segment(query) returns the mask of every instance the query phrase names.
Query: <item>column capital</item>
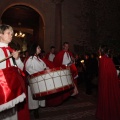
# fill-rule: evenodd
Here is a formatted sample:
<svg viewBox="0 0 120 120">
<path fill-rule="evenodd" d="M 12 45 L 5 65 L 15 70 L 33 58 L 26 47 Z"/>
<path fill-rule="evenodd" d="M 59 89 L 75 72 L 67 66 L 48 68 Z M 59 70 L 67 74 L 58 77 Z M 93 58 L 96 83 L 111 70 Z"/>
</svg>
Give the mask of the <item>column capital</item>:
<svg viewBox="0 0 120 120">
<path fill-rule="evenodd" d="M 52 0 L 53 3 L 58 4 L 63 2 L 65 0 Z"/>
</svg>

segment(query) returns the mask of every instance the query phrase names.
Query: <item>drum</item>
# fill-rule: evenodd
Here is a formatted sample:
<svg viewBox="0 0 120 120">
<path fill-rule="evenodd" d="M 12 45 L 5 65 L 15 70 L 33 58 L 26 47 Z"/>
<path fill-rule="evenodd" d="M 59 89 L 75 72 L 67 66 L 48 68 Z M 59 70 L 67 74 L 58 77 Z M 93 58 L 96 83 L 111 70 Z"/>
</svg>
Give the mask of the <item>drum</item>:
<svg viewBox="0 0 120 120">
<path fill-rule="evenodd" d="M 25 92 L 25 86 L 24 81 L 22 77 L 18 71 L 18 68 L 13 66 L 11 67 L 9 67 L 4 69 L 0 69 L 0 112 L 14 107 L 21 102 L 23 102 L 26 97 Z"/>
<path fill-rule="evenodd" d="M 55 69 L 51 69 L 36 73 L 28 76 L 28 79 L 32 94 L 33 94 L 33 99 L 39 99 L 40 97 L 44 97 L 49 95 L 63 91 L 68 90 L 74 87 L 72 74 L 71 73 L 69 68 L 61 69 L 63 68 L 53 68 Z"/>
</svg>

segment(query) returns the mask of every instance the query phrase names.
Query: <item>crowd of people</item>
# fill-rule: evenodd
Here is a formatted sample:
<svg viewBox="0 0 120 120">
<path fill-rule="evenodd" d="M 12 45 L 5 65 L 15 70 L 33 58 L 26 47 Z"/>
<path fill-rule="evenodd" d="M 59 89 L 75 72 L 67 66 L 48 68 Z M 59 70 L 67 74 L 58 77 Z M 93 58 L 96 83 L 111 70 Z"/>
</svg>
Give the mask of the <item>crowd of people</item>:
<svg viewBox="0 0 120 120">
<path fill-rule="evenodd" d="M 77 85 L 77 84 L 76 80 L 78 76 L 76 67 L 74 64 L 74 59 L 72 53 L 69 52 L 69 45 L 66 41 L 63 45 L 63 49 L 60 52 L 56 54 L 54 53 L 55 49 L 53 45 L 50 49 L 50 53 L 46 55 L 46 56 L 42 54 L 43 55 L 39 54 L 42 53 L 40 46 L 38 43 L 33 43 L 27 52 L 27 56 L 23 57 L 26 59 L 21 59 L 20 56 L 20 51 L 10 47 L 9 44 L 12 40 L 13 34 L 14 34 L 13 29 L 12 27 L 8 25 L 2 24 L 0 27 L 0 67 L 1 71 L 0 88 L 1 92 L 0 97 L 0 119 L 7 120 L 30 120 L 30 115 L 29 111 L 33 109 L 35 118 L 39 118 L 38 108 L 40 107 L 51 106 L 55 106 L 59 105 L 66 99 L 70 96 L 74 96 L 78 94 Z M 57 67 L 66 68 L 66 66 L 68 67 L 69 65 L 73 78 L 73 85 L 74 85 L 73 89 L 63 92 L 49 98 L 38 100 L 33 99 L 33 95 L 32 95 L 28 80 L 26 76 L 29 76 L 41 71 L 43 71 Z"/>
<path fill-rule="evenodd" d="M 41 46 L 37 43 L 33 43 L 26 53 L 24 59 L 20 55 L 20 51 L 13 48 L 9 47 L 9 43 L 13 40 L 12 39 L 14 33 L 12 27 L 8 25 L 2 24 L 0 27 L 0 75 L 1 73 L 0 80 L 0 92 L 1 90 L 0 99 L 0 120 L 30 120 L 30 110 L 34 110 L 34 117 L 39 119 L 39 113 L 38 111 L 39 107 L 53 106 L 57 106 L 64 102 L 67 98 L 79 95 L 78 84 L 85 83 L 86 93 L 87 95 L 91 95 L 95 86 L 98 90 L 98 98 L 96 114 L 96 118 L 99 120 L 120 120 L 120 95 L 119 80 L 117 72 L 115 65 L 116 59 L 111 57 L 109 48 L 106 46 L 101 46 L 99 50 L 99 54 L 91 53 L 92 54 L 86 53 L 82 56 L 78 54 L 73 54 L 69 49 L 69 42 L 64 42 L 61 50 L 56 53 L 54 46 L 51 46 L 49 52 L 45 54 L 45 51 L 41 50 Z M 42 99 L 35 100 L 32 93 L 32 89 L 29 84 L 27 77 L 42 71 L 48 70 L 59 67 L 62 69 L 69 68 L 71 72 L 73 80 L 73 88 L 66 91 L 57 93 Z"/>
</svg>

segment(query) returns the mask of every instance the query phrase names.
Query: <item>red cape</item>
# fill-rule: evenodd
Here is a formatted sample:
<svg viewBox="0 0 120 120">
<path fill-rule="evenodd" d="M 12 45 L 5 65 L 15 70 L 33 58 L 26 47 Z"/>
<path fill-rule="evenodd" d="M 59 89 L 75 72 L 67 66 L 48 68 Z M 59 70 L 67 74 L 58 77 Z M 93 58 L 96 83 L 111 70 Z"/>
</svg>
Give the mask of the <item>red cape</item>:
<svg viewBox="0 0 120 120">
<path fill-rule="evenodd" d="M 55 66 L 57 67 L 61 67 L 62 65 L 63 58 L 64 54 L 66 51 L 62 50 L 63 51 L 58 52 L 55 57 L 53 61 Z M 69 54 L 69 55 L 73 57 L 73 54 L 71 52 L 67 51 Z"/>
<path fill-rule="evenodd" d="M 52 62 L 45 58 L 42 58 L 42 59 L 48 68 L 49 67 L 51 69 L 55 67 L 53 63 L 54 62 Z"/>
<path fill-rule="evenodd" d="M 120 93 L 119 82 L 115 66 L 111 58 L 106 57 L 108 56 L 102 56 L 104 57 L 100 58 L 99 63 L 99 75 L 98 92 L 98 102 L 96 115 L 98 119 L 103 120 L 120 120 Z"/>
</svg>

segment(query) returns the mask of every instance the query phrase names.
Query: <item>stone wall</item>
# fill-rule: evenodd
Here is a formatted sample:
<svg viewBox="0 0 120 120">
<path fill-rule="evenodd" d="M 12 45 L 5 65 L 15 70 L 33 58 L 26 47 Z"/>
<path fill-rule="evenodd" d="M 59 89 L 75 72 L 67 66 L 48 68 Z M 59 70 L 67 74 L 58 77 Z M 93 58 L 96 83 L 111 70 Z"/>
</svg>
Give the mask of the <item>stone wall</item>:
<svg viewBox="0 0 120 120">
<path fill-rule="evenodd" d="M 70 48 L 74 53 L 78 52 L 79 53 L 83 53 L 83 52 L 96 50 L 100 44 L 105 43 L 110 44 L 118 43 L 120 38 L 120 32 L 119 28 L 120 22 L 120 14 L 119 10 L 120 2 L 117 0 L 113 1 L 103 0 L 64 0 L 62 3 L 62 43 L 66 41 L 70 42 Z M 24 5 L 28 6 L 32 8 L 39 13 L 42 18 L 44 23 L 43 29 L 40 29 L 44 31 L 44 40 L 42 41 L 42 45 L 45 51 L 48 52 L 51 45 L 55 45 L 56 42 L 55 37 L 55 4 L 51 1 L 53 0 L 0 0 L 0 16 L 3 14 L 6 9 L 12 6 L 17 5 Z M 119 44 L 115 44 L 116 46 L 116 50 L 119 46 Z"/>
</svg>

